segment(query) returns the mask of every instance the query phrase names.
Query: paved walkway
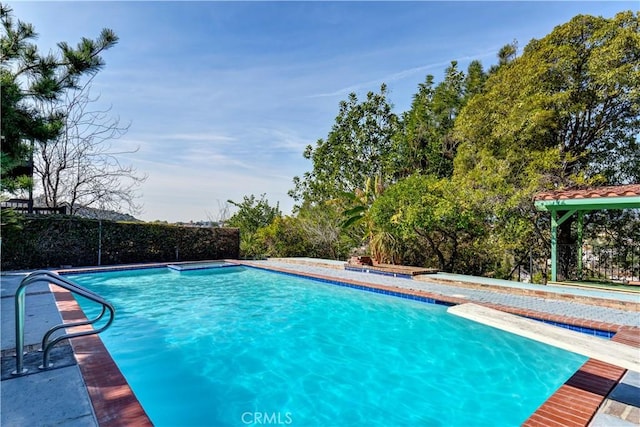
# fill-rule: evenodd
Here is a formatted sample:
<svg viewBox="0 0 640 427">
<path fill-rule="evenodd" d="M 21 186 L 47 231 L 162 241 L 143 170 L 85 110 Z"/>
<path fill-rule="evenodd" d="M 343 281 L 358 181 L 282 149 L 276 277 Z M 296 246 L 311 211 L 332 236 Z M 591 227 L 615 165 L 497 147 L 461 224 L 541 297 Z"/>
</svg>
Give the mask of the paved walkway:
<svg viewBox="0 0 640 427">
<path fill-rule="evenodd" d="M 640 312 L 624 310 L 540 297 L 520 295 L 479 289 L 427 282 L 420 280 L 389 277 L 376 274 L 350 271 L 324 267 L 320 264 L 316 265 L 268 260 L 270 261 L 252 261 L 256 266 L 273 267 L 285 269 L 302 273 L 328 276 L 337 280 L 346 279 L 386 286 L 424 291 L 453 298 L 464 298 L 470 301 L 488 303 L 557 315 L 615 324 L 640 327 Z M 640 294 L 636 301 L 640 303 Z M 514 283 L 514 287 L 518 285 Z"/>
</svg>

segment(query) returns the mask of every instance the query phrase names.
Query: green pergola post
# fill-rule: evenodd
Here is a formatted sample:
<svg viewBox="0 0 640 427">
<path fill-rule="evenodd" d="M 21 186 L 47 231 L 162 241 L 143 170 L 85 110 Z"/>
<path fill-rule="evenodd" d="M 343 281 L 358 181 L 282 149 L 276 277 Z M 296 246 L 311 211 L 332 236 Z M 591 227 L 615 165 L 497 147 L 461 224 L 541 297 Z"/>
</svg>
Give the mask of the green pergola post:
<svg viewBox="0 0 640 427">
<path fill-rule="evenodd" d="M 577 246 L 578 244 L 577 251 L 577 271 L 578 279 L 582 281 L 583 275 L 583 227 L 584 211 L 578 211 L 577 222 Z"/>
<path fill-rule="evenodd" d="M 557 228 L 574 213 L 578 211 L 578 243 L 577 258 L 578 275 L 582 279 L 583 267 L 582 259 L 583 227 L 584 212 L 612 209 L 640 209 L 640 198 L 638 194 L 637 183 L 624 186 L 610 187 L 604 187 L 587 190 L 560 190 L 556 192 L 551 192 L 551 197 L 543 192 L 544 198 L 536 200 L 534 198 L 534 205 L 538 210 L 551 212 L 551 282 L 557 281 Z M 602 194 L 594 197 L 591 192 L 601 190 Z M 558 211 L 566 212 L 559 220 L 557 215 Z M 611 191 L 616 195 L 610 196 Z"/>
<path fill-rule="evenodd" d="M 557 280 L 557 225 L 557 211 L 553 210 L 551 212 L 551 281 L 554 282 Z"/>
<path fill-rule="evenodd" d="M 568 218 L 576 212 L 576 210 L 571 210 L 567 212 L 559 219 L 557 219 L 557 210 L 553 209 L 551 212 L 551 281 L 556 283 L 557 279 L 557 230 L 558 226 L 565 222 Z"/>
</svg>

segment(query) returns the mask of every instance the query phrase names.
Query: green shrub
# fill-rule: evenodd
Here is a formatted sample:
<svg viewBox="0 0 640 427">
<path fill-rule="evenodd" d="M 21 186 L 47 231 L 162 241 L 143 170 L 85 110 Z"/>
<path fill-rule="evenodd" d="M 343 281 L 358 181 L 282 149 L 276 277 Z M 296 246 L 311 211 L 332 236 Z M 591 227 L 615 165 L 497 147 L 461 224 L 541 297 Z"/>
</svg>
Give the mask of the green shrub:
<svg viewBox="0 0 640 427">
<path fill-rule="evenodd" d="M 201 228 L 142 223 L 130 223 L 88 219 L 66 216 L 49 216 L 45 217 L 25 217 L 20 228 L 8 227 L 2 229 L 2 270 L 9 270 L 59 267 L 63 265 L 81 266 L 127 264 L 133 263 L 191 261 L 210 259 L 234 259 L 239 257 L 239 230 L 230 228 Z"/>
</svg>

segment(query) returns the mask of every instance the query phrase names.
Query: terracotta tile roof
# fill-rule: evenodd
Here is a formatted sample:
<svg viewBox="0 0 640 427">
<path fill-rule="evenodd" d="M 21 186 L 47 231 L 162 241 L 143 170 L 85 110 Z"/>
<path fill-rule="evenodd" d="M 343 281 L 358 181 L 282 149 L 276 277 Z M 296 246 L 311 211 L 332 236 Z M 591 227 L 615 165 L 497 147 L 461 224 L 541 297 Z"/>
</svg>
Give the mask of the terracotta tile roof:
<svg viewBox="0 0 640 427">
<path fill-rule="evenodd" d="M 640 184 L 630 184 L 629 185 L 611 186 L 586 188 L 584 189 L 570 189 L 560 190 L 538 193 L 534 198 L 535 201 L 548 200 L 578 199 L 613 197 L 621 197 L 640 196 Z"/>
</svg>

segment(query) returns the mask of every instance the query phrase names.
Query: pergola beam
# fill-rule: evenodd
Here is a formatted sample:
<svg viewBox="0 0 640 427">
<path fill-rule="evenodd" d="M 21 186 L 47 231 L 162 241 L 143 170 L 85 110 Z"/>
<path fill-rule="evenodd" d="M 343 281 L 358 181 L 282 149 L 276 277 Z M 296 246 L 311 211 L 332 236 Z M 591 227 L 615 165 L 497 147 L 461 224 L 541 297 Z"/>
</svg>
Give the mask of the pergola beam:
<svg viewBox="0 0 640 427">
<path fill-rule="evenodd" d="M 567 197 L 560 194 L 555 197 L 549 197 L 548 193 L 544 194 L 544 199 L 534 201 L 535 208 L 541 211 L 547 211 L 551 213 L 551 282 L 557 281 L 557 228 L 575 213 L 578 212 L 578 250 L 577 252 L 578 274 L 580 278 L 582 274 L 582 254 L 583 222 L 584 212 L 598 210 L 623 209 L 635 209 L 640 208 L 640 196 L 635 195 L 627 196 L 617 196 L 603 195 L 596 197 L 580 196 L 578 191 L 573 190 L 573 197 Z M 637 188 L 632 194 L 638 194 Z M 589 194 L 590 190 L 585 190 L 585 194 Z M 558 219 L 558 213 L 562 213 L 562 216 Z M 625 186 L 617 187 L 621 188 Z M 632 186 L 626 186 L 628 188 Z"/>
<path fill-rule="evenodd" d="M 578 199 L 580 198 L 570 199 L 540 200 L 534 202 L 535 207 L 541 211 L 550 211 L 557 210 L 564 211 L 569 210 L 582 211 L 586 211 L 610 209 L 617 209 L 640 208 L 640 196 L 629 196 L 625 197 L 608 197 L 594 198 Z"/>
</svg>

